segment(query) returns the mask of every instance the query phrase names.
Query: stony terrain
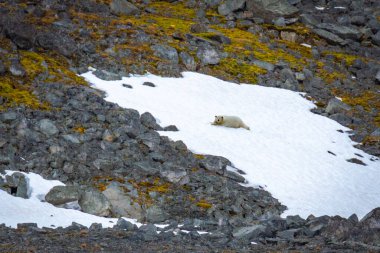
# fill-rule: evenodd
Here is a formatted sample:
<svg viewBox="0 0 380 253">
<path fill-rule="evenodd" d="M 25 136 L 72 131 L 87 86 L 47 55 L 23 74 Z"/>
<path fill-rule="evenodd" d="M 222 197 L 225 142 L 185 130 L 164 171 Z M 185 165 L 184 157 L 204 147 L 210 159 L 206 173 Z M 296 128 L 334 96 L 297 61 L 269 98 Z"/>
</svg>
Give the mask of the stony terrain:
<svg viewBox="0 0 380 253">
<path fill-rule="evenodd" d="M 7 169 L 38 173 L 46 178 L 60 180 L 69 186 L 53 189 L 45 199 L 58 206 L 77 199 L 83 211 L 104 216 L 130 216 L 148 224 L 163 222 L 172 224 L 157 235 L 155 226 L 147 225 L 137 229 L 133 225 L 120 221 L 116 229 L 102 229 L 95 225 L 88 229 L 75 224 L 67 229 L 37 228 L 33 225 L 21 225 L 15 230 L 0 225 L 0 251 L 55 251 L 78 252 L 88 251 L 195 252 L 253 252 L 293 250 L 340 252 L 375 252 L 380 250 L 380 216 L 377 208 L 359 222 L 355 216 L 346 219 L 326 216 L 304 220 L 296 216 L 281 219 L 279 215 L 286 209 L 266 191 L 240 186 L 244 179 L 240 174 L 225 170 L 231 163 L 225 158 L 191 153 L 182 141 L 173 142 L 155 132 L 162 129 L 148 112 L 141 115 L 133 109 L 124 109 L 103 100 L 104 94 L 91 88 L 76 74 L 86 72 L 89 65 L 97 69 L 97 75 L 106 80 L 118 79 L 123 75 L 148 72 L 178 77 L 181 71 L 198 71 L 236 82 L 246 82 L 304 92 L 318 107 L 315 112 L 329 117 L 353 129 L 353 138 L 364 151 L 380 156 L 380 5 L 379 1 L 358 1 L 342 0 L 328 1 L 272 0 L 272 6 L 260 0 L 146 1 L 99 0 L 95 1 L 45 0 L 41 1 L 2 1 L 0 6 L 0 172 Z M 19 174 L 0 181 L 1 188 L 20 197 L 26 197 L 25 183 Z M 193 232 L 177 234 L 179 222 L 185 225 L 180 228 Z M 211 233 L 201 236 L 196 232 L 200 228 Z M 168 126 L 165 131 L 176 131 L 176 126 Z"/>
</svg>

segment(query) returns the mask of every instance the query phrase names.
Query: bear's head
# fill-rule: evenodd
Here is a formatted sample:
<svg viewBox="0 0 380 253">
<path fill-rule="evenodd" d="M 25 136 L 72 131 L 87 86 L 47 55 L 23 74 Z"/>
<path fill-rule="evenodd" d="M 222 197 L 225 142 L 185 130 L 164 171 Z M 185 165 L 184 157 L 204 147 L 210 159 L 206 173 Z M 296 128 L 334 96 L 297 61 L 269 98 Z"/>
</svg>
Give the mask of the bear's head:
<svg viewBox="0 0 380 253">
<path fill-rule="evenodd" d="M 223 116 L 215 116 L 214 123 L 215 124 L 222 124 L 224 119 Z"/>
</svg>

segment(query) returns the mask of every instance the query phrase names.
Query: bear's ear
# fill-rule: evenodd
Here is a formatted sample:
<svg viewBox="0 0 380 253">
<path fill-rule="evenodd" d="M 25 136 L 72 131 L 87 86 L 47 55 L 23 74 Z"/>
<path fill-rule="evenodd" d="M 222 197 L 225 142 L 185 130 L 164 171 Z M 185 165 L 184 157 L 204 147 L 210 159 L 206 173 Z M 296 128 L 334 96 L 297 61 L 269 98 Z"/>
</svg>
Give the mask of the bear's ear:
<svg viewBox="0 0 380 253">
<path fill-rule="evenodd" d="M 216 119 L 218 116 L 215 116 Z"/>
<path fill-rule="evenodd" d="M 221 117 L 222 121 L 224 118 L 222 115 Z"/>
</svg>

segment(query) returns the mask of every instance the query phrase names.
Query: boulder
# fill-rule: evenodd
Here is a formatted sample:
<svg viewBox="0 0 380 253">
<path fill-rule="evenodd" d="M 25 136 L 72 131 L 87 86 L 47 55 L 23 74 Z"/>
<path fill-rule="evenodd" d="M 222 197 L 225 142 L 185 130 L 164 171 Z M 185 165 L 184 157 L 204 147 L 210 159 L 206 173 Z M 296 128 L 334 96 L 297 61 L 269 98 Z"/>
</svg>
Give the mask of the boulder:
<svg viewBox="0 0 380 253">
<path fill-rule="evenodd" d="M 51 136 L 56 134 L 60 131 L 58 129 L 52 121 L 48 119 L 43 119 L 38 123 L 39 129 L 42 133 L 43 133 L 48 136 Z"/>
<path fill-rule="evenodd" d="M 156 120 L 151 113 L 147 112 L 144 112 L 140 117 L 141 124 L 148 128 L 149 129 L 158 131 L 163 129 L 162 128 L 162 127 L 157 124 Z"/>
<path fill-rule="evenodd" d="M 345 112 L 350 110 L 351 108 L 351 107 L 340 100 L 336 98 L 331 98 L 328 102 L 328 104 L 325 110 L 326 110 L 327 113 L 332 114 Z"/>
<path fill-rule="evenodd" d="M 208 46 L 210 47 L 199 47 L 197 53 L 197 57 L 202 61 L 200 62 L 204 65 L 215 65 L 219 63 L 221 59 L 220 58 L 219 54 L 216 50 L 215 48 Z"/>
<path fill-rule="evenodd" d="M 320 36 L 320 37 L 324 39 L 328 42 L 332 44 L 346 45 L 346 42 L 342 38 L 335 34 L 330 32 L 323 29 L 313 29 L 313 32 Z"/>
<path fill-rule="evenodd" d="M 328 31 L 340 37 L 341 38 L 346 39 L 359 40 L 362 35 L 362 33 L 358 29 L 351 27 L 345 26 L 329 23 L 322 23 L 317 25 L 318 28 L 321 29 Z"/>
<path fill-rule="evenodd" d="M 146 211 L 145 218 L 147 222 L 156 223 L 158 223 L 163 222 L 169 218 L 169 215 L 159 207 L 155 205 L 153 205 L 146 209 Z"/>
<path fill-rule="evenodd" d="M 45 197 L 45 200 L 49 203 L 53 204 L 54 205 L 59 205 L 64 204 L 69 202 L 78 201 L 80 196 L 80 188 L 76 186 L 55 186 L 49 191 Z"/>
<path fill-rule="evenodd" d="M 28 194 L 28 184 L 24 174 L 17 172 L 16 172 L 11 175 L 7 175 L 5 178 L 6 180 L 6 184 L 10 187 L 11 191 L 10 193 L 13 195 L 14 195 L 17 197 L 25 198 L 25 199 L 29 197 Z"/>
<path fill-rule="evenodd" d="M 157 44 L 150 47 L 154 51 L 154 55 L 155 55 L 163 59 L 168 60 L 173 63 L 176 64 L 178 64 L 179 60 L 178 54 L 176 49 L 172 47 L 165 45 L 161 45 Z"/>
<path fill-rule="evenodd" d="M 196 69 L 196 63 L 193 56 L 192 56 L 186 52 L 181 52 L 179 55 L 182 62 L 185 66 L 187 70 L 191 71 L 195 71 Z"/>
<path fill-rule="evenodd" d="M 121 80 L 122 78 L 122 76 L 116 73 L 114 73 L 104 70 L 97 70 L 93 72 L 94 75 L 99 78 L 103 80 L 110 81 L 117 80 Z"/>
<path fill-rule="evenodd" d="M 231 166 L 231 162 L 227 159 L 223 157 L 217 156 L 210 156 L 206 155 L 199 163 L 200 167 L 201 167 L 207 170 L 215 172 L 219 174 L 224 174 L 225 169 L 226 171 L 226 166 Z"/>
<path fill-rule="evenodd" d="M 133 4 L 125 0 L 112 0 L 110 4 L 110 8 L 112 13 L 116 15 L 135 15 L 140 13 L 140 10 Z"/>
<path fill-rule="evenodd" d="M 102 216 L 106 216 L 110 215 L 111 211 L 111 204 L 104 194 L 95 189 L 93 189 L 89 188 L 89 189 L 84 190 L 81 194 L 78 202 L 83 212 L 95 215 Z"/>
<path fill-rule="evenodd" d="M 246 9 L 249 11 L 253 11 L 255 15 L 263 18 L 269 21 L 276 17 L 282 16 L 287 17 L 293 16 L 298 13 L 299 9 L 294 6 L 293 6 L 286 0 L 247 0 L 246 3 Z"/>
<path fill-rule="evenodd" d="M 140 220 L 143 216 L 143 211 L 140 205 L 136 202 L 132 200 L 131 196 L 128 195 L 124 189 L 128 189 L 127 187 L 122 185 L 118 183 L 112 182 L 106 189 L 103 193 L 111 204 L 112 208 L 112 214 L 117 216 L 121 216 L 131 218 L 138 219 Z"/>
<path fill-rule="evenodd" d="M 233 12 L 244 8 L 246 1 L 247 0 L 225 0 L 218 8 L 218 13 L 221 15 L 227 15 Z"/>
</svg>

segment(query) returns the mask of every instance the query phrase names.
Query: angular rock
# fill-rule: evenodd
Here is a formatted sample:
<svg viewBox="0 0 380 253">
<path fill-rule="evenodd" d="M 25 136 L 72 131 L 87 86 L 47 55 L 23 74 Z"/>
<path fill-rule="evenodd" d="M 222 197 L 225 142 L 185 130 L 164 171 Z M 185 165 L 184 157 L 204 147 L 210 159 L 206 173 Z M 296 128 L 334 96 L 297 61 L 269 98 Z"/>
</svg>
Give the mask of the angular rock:
<svg viewBox="0 0 380 253">
<path fill-rule="evenodd" d="M 110 81 L 117 80 L 121 80 L 122 78 L 122 76 L 118 74 L 114 73 L 104 70 L 97 70 L 93 72 L 94 75 L 99 78 L 103 80 Z"/>
<path fill-rule="evenodd" d="M 28 195 L 28 184 L 24 174 L 17 172 L 16 172 L 11 175 L 8 175 L 4 178 L 6 178 L 7 185 L 11 188 L 11 194 L 16 196 L 17 197 L 25 198 L 26 200 L 29 196 Z"/>
<path fill-rule="evenodd" d="M 163 129 L 162 128 L 162 127 L 157 124 L 156 120 L 151 113 L 147 112 L 144 112 L 140 117 L 141 124 L 148 128 L 149 129 L 158 131 Z"/>
<path fill-rule="evenodd" d="M 78 201 L 80 196 L 80 188 L 76 186 L 55 186 L 46 194 L 45 199 L 48 203 L 50 203 L 54 205 L 61 205 L 69 202 Z"/>
<path fill-rule="evenodd" d="M 167 179 L 169 182 L 176 183 L 181 184 L 179 185 L 185 184 L 189 182 L 189 176 L 188 178 L 186 169 L 178 167 L 179 166 L 168 166 L 164 164 L 163 168 L 161 168 L 160 173 L 163 177 Z"/>
<path fill-rule="evenodd" d="M 375 77 L 376 81 L 380 84 L 380 70 L 379 70 L 376 75 Z"/>
<path fill-rule="evenodd" d="M 233 12 L 244 8 L 246 1 L 247 0 L 225 0 L 218 8 L 218 13 L 221 15 L 227 15 Z"/>
<path fill-rule="evenodd" d="M 357 29 L 350 27 L 340 25 L 329 23 L 322 23 L 316 26 L 320 29 L 326 30 L 334 34 L 335 34 L 341 38 L 345 39 L 349 39 L 356 40 L 360 39 L 361 35 L 362 35 L 360 31 Z"/>
<path fill-rule="evenodd" d="M 0 114 L 0 120 L 5 123 L 10 123 L 15 120 L 17 119 L 17 114 L 14 112 L 5 112 Z"/>
<path fill-rule="evenodd" d="M 123 185 L 113 182 L 107 188 L 103 193 L 111 204 L 112 212 L 113 215 L 125 217 L 132 218 L 140 220 L 143 216 L 143 211 L 140 205 L 134 201 L 132 199 L 123 189 L 125 189 Z"/>
<path fill-rule="evenodd" d="M 156 87 L 156 85 L 154 83 L 150 82 L 143 82 L 142 85 L 150 87 Z"/>
<path fill-rule="evenodd" d="M 146 211 L 145 218 L 147 222 L 154 223 L 158 223 L 163 222 L 169 218 L 170 216 L 164 211 L 159 207 L 155 205 L 153 205 L 146 209 Z"/>
<path fill-rule="evenodd" d="M 325 30 L 321 29 L 313 29 L 314 34 L 315 33 L 330 43 L 334 44 L 338 44 L 344 46 L 346 44 L 345 40 L 344 40 L 340 37 L 339 36 Z"/>
<path fill-rule="evenodd" d="M 200 62 L 204 65 L 215 65 L 219 63 L 221 59 L 220 58 L 219 53 L 212 47 L 199 47 L 197 53 L 197 57 L 202 61 Z"/>
<path fill-rule="evenodd" d="M 263 61 L 258 60 L 254 60 L 253 59 L 252 64 L 254 64 L 254 65 L 267 70 L 268 71 L 273 71 L 275 67 L 273 64 Z"/>
<path fill-rule="evenodd" d="M 325 111 L 330 114 L 340 113 L 348 111 L 352 108 L 351 107 L 340 100 L 336 98 L 331 98 L 328 103 L 327 107 L 326 107 Z"/>
<path fill-rule="evenodd" d="M 297 40 L 298 36 L 295 32 L 291 32 L 281 31 L 280 34 L 281 39 L 295 43 Z"/>
<path fill-rule="evenodd" d="M 64 137 L 62 138 L 69 142 L 75 144 L 80 144 L 80 141 L 75 135 L 69 134 L 61 136 Z"/>
<path fill-rule="evenodd" d="M 232 233 L 232 236 L 235 238 L 240 239 L 253 240 L 251 239 L 262 237 L 266 235 L 266 227 L 263 225 L 251 225 L 253 226 L 235 228 Z"/>
<path fill-rule="evenodd" d="M 81 194 L 78 202 L 83 212 L 95 215 L 102 216 L 106 216 L 110 215 L 111 211 L 111 205 L 109 201 L 104 194 L 95 189 L 85 189 Z"/>
<path fill-rule="evenodd" d="M 39 128 L 41 132 L 48 136 L 51 136 L 57 134 L 59 131 L 57 127 L 55 126 L 54 122 L 48 119 L 42 119 L 38 124 Z"/>
<path fill-rule="evenodd" d="M 117 222 L 116 227 L 120 229 L 124 229 L 128 231 L 133 231 L 137 230 L 137 226 L 134 224 L 122 218 L 119 218 Z"/>
<path fill-rule="evenodd" d="M 18 59 L 12 59 L 9 67 L 9 71 L 12 75 L 22 77 L 26 75 L 26 72 L 24 68 L 21 64 Z"/>
<path fill-rule="evenodd" d="M 227 159 L 223 157 L 215 156 L 205 156 L 199 163 L 200 167 L 201 167 L 207 170 L 215 172 L 219 174 L 223 174 L 226 168 L 226 166 L 231 166 L 231 162 Z"/>
<path fill-rule="evenodd" d="M 380 29 L 377 33 L 372 36 L 372 41 L 375 45 L 380 46 Z"/>
<path fill-rule="evenodd" d="M 178 64 L 179 60 L 178 54 L 176 49 L 172 47 L 165 45 L 161 45 L 158 44 L 151 46 L 151 48 L 154 52 L 154 56 L 155 55 L 163 59 L 169 60 L 171 62 L 175 64 Z"/>
<path fill-rule="evenodd" d="M 246 4 L 246 8 L 248 11 L 252 11 L 257 15 L 265 19 L 270 20 L 274 17 L 282 16 L 287 17 L 293 16 L 298 13 L 299 9 L 289 4 L 290 3 L 286 0 L 247 0 Z"/>
<path fill-rule="evenodd" d="M 112 13 L 116 15 L 135 15 L 140 13 L 140 11 L 136 6 L 129 2 L 125 0 L 112 0 L 112 1 L 110 4 L 110 8 Z"/>
<path fill-rule="evenodd" d="M 196 63 L 193 56 L 192 56 L 186 52 L 181 52 L 179 55 L 182 62 L 185 66 L 187 70 L 191 71 L 195 71 L 196 69 Z"/>
</svg>

